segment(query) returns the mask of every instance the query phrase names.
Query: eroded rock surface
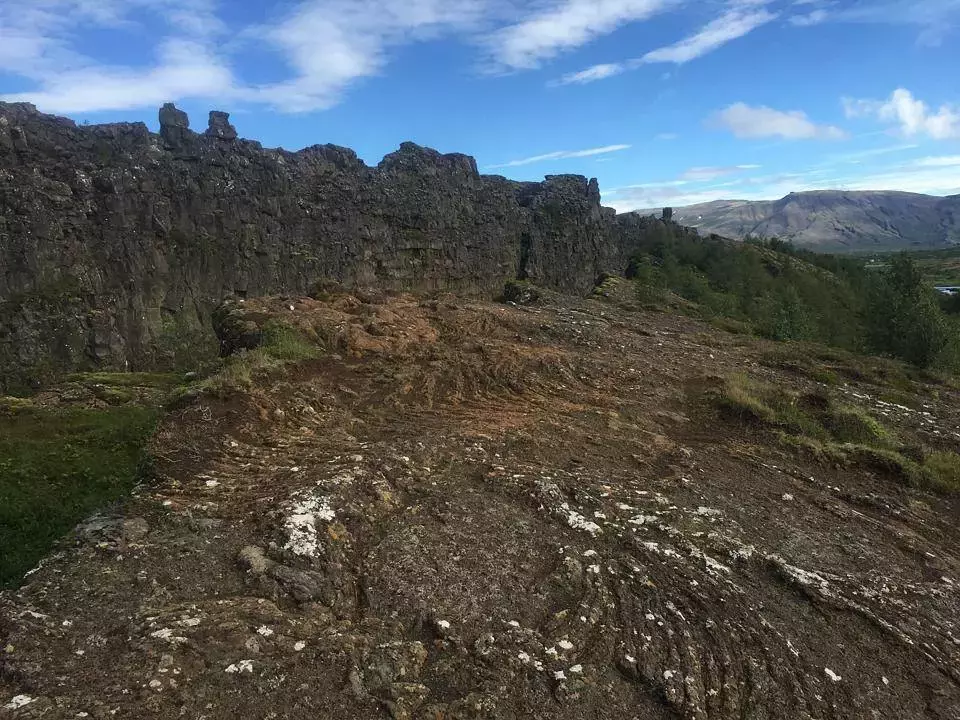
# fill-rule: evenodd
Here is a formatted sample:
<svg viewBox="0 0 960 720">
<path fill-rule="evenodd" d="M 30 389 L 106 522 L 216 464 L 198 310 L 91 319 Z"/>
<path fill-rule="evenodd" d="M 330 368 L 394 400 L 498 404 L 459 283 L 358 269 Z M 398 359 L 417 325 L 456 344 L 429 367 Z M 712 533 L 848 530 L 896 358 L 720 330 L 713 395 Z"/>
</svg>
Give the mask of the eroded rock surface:
<svg viewBox="0 0 960 720">
<path fill-rule="evenodd" d="M 41 114 L 31 105 L 0 103 L 0 356 L 0 388 L 19 374 L 28 380 L 58 367 L 150 367 L 191 333 L 209 332 L 209 314 L 224 297 L 307 292 L 322 279 L 382 289 L 428 291 L 443 289 L 492 297 L 506 280 L 519 277 L 559 289 L 587 293 L 602 271 L 623 272 L 635 240 L 658 225 L 655 219 L 617 219 L 613 210 L 601 208 L 598 184 L 580 176 L 554 176 L 541 183 L 519 183 L 479 173 L 474 159 L 405 143 L 371 168 L 347 148 L 321 144 L 295 152 L 265 149 L 257 142 L 238 139 L 226 113 L 212 112 L 206 133 L 193 133 L 187 115 L 169 103 L 160 110 L 160 134 L 152 134 L 142 122 L 80 127 L 68 119 Z"/>
<path fill-rule="evenodd" d="M 874 471 L 834 468 L 721 423 L 699 403 L 703 388 L 727 372 L 746 371 L 785 385 L 811 382 L 757 365 L 758 341 L 720 333 L 687 319 L 660 314 L 636 315 L 606 303 L 552 299 L 527 308 L 405 296 L 369 298 L 338 294 L 326 299 L 249 301 L 253 309 L 329 339 L 325 354 L 225 401 L 205 396 L 167 418 L 157 441 L 158 480 L 137 494 L 123 517 L 94 519 L 18 591 L 0 595 L 0 714 L 13 718 L 412 718 L 610 718 L 922 718 L 950 720 L 960 717 L 960 536 L 957 499 L 913 491 Z M 955 447 L 960 439 L 958 392 L 941 386 L 916 419 L 897 409 L 929 443 Z M 851 384 L 843 389 L 853 402 L 880 407 L 872 386 Z"/>
</svg>

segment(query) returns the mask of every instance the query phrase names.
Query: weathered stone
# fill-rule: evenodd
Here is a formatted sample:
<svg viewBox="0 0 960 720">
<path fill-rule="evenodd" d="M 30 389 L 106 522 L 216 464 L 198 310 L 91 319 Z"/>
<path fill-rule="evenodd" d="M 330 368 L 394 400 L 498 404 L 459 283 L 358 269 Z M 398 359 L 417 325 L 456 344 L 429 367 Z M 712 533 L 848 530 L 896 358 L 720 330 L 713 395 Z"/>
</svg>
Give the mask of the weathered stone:
<svg viewBox="0 0 960 720">
<path fill-rule="evenodd" d="M 263 339 L 262 317 L 246 311 L 242 304 L 232 300 L 226 300 L 215 309 L 212 314 L 212 322 L 214 330 L 220 342 L 220 354 L 225 357 L 242 350 L 250 350 L 259 346 Z"/>
<path fill-rule="evenodd" d="M 179 144 L 186 138 L 189 131 L 189 119 L 187 113 L 175 107 L 174 103 L 166 103 L 160 109 L 159 113 L 160 135 L 171 144 Z"/>
<path fill-rule="evenodd" d="M 637 240 L 659 220 L 617 214 L 601 206 L 598 183 L 579 176 L 551 176 L 542 183 L 521 183 L 479 174 L 474 159 L 404 143 L 375 167 L 367 167 L 351 150 L 331 145 L 310 147 L 294 153 L 243 140 L 223 141 L 232 134 L 225 114 L 213 113 L 207 134 L 192 133 L 187 115 L 169 103 L 160 110 L 160 135 L 152 134 L 140 123 L 81 127 L 68 120 L 40 113 L 31 105 L 0 104 L 0 202 L 0 388 L 15 375 L 26 384 L 53 370 L 87 366 L 143 368 L 152 366 L 176 336 L 209 332 L 211 314 L 223 297 L 307 293 L 325 279 L 345 286 L 494 296 L 513 277 L 567 292 L 588 293 L 601 271 L 623 272 Z"/>
<path fill-rule="evenodd" d="M 221 111 L 210 111 L 209 118 L 208 128 L 204 134 L 208 137 L 212 137 L 227 140 L 235 140 L 238 136 L 236 129 L 229 121 L 229 113 Z"/>
</svg>

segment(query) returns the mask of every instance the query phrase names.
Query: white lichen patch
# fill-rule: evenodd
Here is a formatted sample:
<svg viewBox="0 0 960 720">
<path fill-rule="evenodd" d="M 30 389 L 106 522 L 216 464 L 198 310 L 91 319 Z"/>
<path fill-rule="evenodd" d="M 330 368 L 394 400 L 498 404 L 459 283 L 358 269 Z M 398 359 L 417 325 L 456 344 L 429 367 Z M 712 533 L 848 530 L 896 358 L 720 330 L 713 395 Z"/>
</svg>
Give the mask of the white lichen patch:
<svg viewBox="0 0 960 720">
<path fill-rule="evenodd" d="M 582 530 L 589 533 L 594 536 L 599 535 L 602 531 L 601 527 L 596 523 L 587 519 L 582 515 L 575 511 L 564 508 L 567 512 L 567 522 L 570 527 L 575 529 Z"/>
<path fill-rule="evenodd" d="M 438 620 L 436 624 L 442 630 L 446 630 L 450 629 L 451 625 L 449 621 L 445 620 Z"/>
<path fill-rule="evenodd" d="M 269 637 L 275 634 L 273 630 L 267 626 L 264 625 L 257 628 L 257 632 L 260 636 L 265 637 Z"/>
<path fill-rule="evenodd" d="M 829 668 L 824 668 L 825 674 L 834 682 L 838 682 L 842 680 L 842 677 L 834 672 Z"/>
<path fill-rule="evenodd" d="M 284 521 L 284 528 L 287 539 L 285 549 L 301 557 L 315 557 L 319 554 L 320 544 L 317 532 L 317 522 L 330 522 L 336 517 L 327 497 L 308 496 L 297 499 L 289 505 L 288 514 Z"/>
<path fill-rule="evenodd" d="M 581 664 L 577 664 L 569 668 L 569 672 L 573 674 L 583 674 L 583 667 Z"/>
<path fill-rule="evenodd" d="M 568 640 L 564 639 L 565 640 L 561 640 L 556 644 L 562 649 L 568 651 L 573 649 L 574 647 L 573 643 Z"/>
<path fill-rule="evenodd" d="M 798 584 L 808 587 L 817 587 L 825 591 L 829 585 L 829 581 L 821 575 L 815 572 L 805 570 L 787 563 L 779 556 L 771 554 L 766 556 L 766 559 L 776 565 L 781 572 L 790 579 Z"/>
<path fill-rule="evenodd" d="M 35 698 L 24 694 L 13 696 L 12 698 L 8 703 L 4 705 L 4 709 L 11 710 L 16 710 L 35 702 Z"/>
<path fill-rule="evenodd" d="M 305 649 L 306 645 L 307 644 L 303 641 L 297 641 L 293 646 L 295 651 L 299 652 Z"/>
<path fill-rule="evenodd" d="M 237 663 L 230 665 L 223 671 L 230 674 L 246 673 L 253 673 L 253 662 L 250 660 L 242 660 Z"/>
</svg>

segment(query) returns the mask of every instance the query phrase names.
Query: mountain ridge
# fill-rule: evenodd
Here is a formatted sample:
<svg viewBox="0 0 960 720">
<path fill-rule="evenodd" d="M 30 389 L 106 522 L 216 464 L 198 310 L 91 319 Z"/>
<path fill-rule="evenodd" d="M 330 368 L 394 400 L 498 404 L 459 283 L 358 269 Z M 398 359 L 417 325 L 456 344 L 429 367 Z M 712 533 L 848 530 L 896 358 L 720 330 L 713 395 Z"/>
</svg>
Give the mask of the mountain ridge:
<svg viewBox="0 0 960 720">
<path fill-rule="evenodd" d="M 835 252 L 863 252 L 908 249 L 939 249 L 960 243 L 960 195 L 938 196 L 898 191 L 863 191 L 818 190 L 790 193 L 782 198 L 768 201 L 722 200 L 674 208 L 674 220 L 704 232 L 742 239 L 748 236 L 777 237 L 811 249 Z M 641 213 L 656 213 L 653 209 L 637 211 Z"/>
</svg>

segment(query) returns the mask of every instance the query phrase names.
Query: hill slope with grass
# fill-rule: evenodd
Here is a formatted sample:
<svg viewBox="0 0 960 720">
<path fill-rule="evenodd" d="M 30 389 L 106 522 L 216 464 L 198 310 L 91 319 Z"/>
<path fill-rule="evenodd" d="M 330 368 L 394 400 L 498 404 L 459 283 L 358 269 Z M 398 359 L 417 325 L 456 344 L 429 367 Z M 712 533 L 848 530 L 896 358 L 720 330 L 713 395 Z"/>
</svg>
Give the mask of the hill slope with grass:
<svg viewBox="0 0 960 720">
<path fill-rule="evenodd" d="M 768 340 L 764 299 L 781 285 L 740 293 L 675 248 L 638 254 L 633 281 L 608 276 L 587 300 L 522 283 L 511 286 L 503 303 L 445 295 L 331 292 L 236 302 L 219 315 L 225 359 L 171 391 L 151 447 L 152 473 L 124 504 L 80 525 L 19 588 L 0 592 L 0 703 L 5 717 L 308 717 L 320 719 L 651 718 L 951 718 L 960 706 L 960 477 L 960 389 L 951 375 L 805 340 Z M 847 287 L 836 271 L 766 247 L 742 246 L 743 257 L 709 245 L 709 256 L 779 278 L 795 273 L 820 287 Z M 683 276 L 702 291 L 698 302 L 678 293 L 673 284 Z M 819 321 L 783 327 L 832 327 Z"/>
</svg>

